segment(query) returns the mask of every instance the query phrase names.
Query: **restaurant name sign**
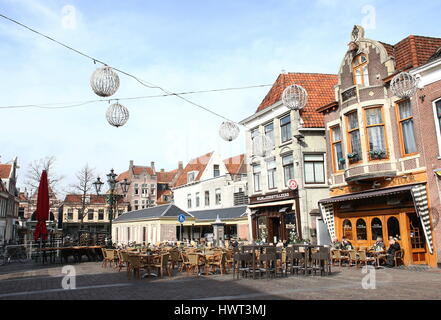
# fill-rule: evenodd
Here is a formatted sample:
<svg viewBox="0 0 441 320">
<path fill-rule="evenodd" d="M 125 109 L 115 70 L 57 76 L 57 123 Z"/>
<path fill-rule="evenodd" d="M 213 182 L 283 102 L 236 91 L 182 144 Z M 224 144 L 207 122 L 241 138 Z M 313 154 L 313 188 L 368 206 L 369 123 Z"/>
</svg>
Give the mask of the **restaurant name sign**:
<svg viewBox="0 0 441 320">
<path fill-rule="evenodd" d="M 299 192 L 295 191 L 285 191 L 287 192 L 269 194 L 261 196 L 256 196 L 250 197 L 250 204 L 256 204 L 270 202 L 293 199 L 297 197 Z"/>
</svg>

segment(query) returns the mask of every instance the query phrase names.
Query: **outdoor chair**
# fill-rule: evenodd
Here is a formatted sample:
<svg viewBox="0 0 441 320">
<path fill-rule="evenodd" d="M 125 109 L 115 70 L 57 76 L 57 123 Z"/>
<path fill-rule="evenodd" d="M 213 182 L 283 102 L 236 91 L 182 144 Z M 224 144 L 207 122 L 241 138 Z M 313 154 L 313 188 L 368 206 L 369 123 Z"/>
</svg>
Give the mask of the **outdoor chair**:
<svg viewBox="0 0 441 320">
<path fill-rule="evenodd" d="M 174 249 L 169 251 L 170 256 L 170 260 L 172 268 L 173 269 L 175 269 L 175 266 L 177 266 L 182 262 L 181 258 L 181 254 L 178 249 Z"/>
<path fill-rule="evenodd" d="M 128 263 L 129 261 L 128 268 L 128 279 L 131 279 L 131 274 L 132 270 L 134 274 L 138 279 L 142 278 L 140 276 L 140 270 L 144 268 L 145 268 L 145 266 L 140 256 L 134 255 L 128 255 Z"/>
<path fill-rule="evenodd" d="M 348 253 L 348 265 L 349 267 L 354 266 L 358 266 L 358 262 L 357 253 L 355 250 L 349 250 Z"/>
<path fill-rule="evenodd" d="M 222 253 L 222 252 L 219 254 L 215 254 L 214 258 L 213 260 L 208 262 L 208 267 L 210 267 L 212 268 L 212 272 L 215 272 L 218 267 L 221 273 L 222 274 L 226 273 L 226 269 L 225 265 L 226 261 L 226 253 Z"/>
<path fill-rule="evenodd" d="M 394 257 L 394 266 L 399 266 L 399 261 L 402 264 L 404 264 L 404 249 L 402 249 L 397 251 L 396 250 Z"/>
<path fill-rule="evenodd" d="M 103 249 L 103 261 L 102 265 L 103 267 L 107 267 L 107 264 L 108 262 L 111 267 L 112 265 L 112 261 L 113 263 L 116 259 L 115 255 L 115 251 L 112 249 Z"/>
<path fill-rule="evenodd" d="M 287 276 L 287 254 L 286 250 L 281 250 L 281 252 L 278 252 L 276 257 L 277 261 L 276 266 L 276 275 L 279 274 L 282 276 L 284 275 Z"/>
<path fill-rule="evenodd" d="M 250 266 L 252 263 L 252 255 L 248 253 L 235 253 L 233 257 L 233 278 L 234 280 L 236 273 L 239 280 L 239 276 L 245 277 L 243 275 L 247 275 L 250 270 Z"/>
<path fill-rule="evenodd" d="M 276 262 L 276 255 L 273 253 L 265 253 L 260 255 L 259 260 L 259 269 L 261 272 L 266 274 L 266 275 L 268 279 L 271 275 L 275 276 L 276 272 L 276 266 L 275 268 Z"/>
<path fill-rule="evenodd" d="M 234 261 L 233 256 L 234 254 L 232 250 L 228 250 L 224 253 L 226 254 L 226 259 L 225 264 L 226 268 L 229 267 L 227 268 L 232 268 L 233 266 Z"/>
<path fill-rule="evenodd" d="M 182 261 L 180 271 L 181 272 L 185 269 L 186 273 L 187 271 L 187 274 L 190 268 L 190 264 L 188 256 L 189 255 L 185 252 L 181 252 L 181 259 Z"/>
<path fill-rule="evenodd" d="M 363 265 L 367 265 L 370 263 L 371 263 L 375 264 L 376 260 L 374 257 L 368 257 L 365 250 L 363 250 L 358 252 L 358 257 L 359 267 L 361 267 Z"/>
<path fill-rule="evenodd" d="M 334 266 L 337 261 L 341 267 L 344 260 L 346 262 L 348 261 L 348 257 L 342 255 L 340 250 L 337 250 L 335 249 L 331 251 L 331 257 L 332 263 Z"/>
<path fill-rule="evenodd" d="M 198 254 L 193 253 L 188 255 L 189 265 L 189 267 L 193 273 L 196 268 L 197 270 L 198 275 L 199 275 L 202 268 L 206 268 L 206 264 L 205 259 L 201 259 L 201 256 Z M 207 274 L 207 269 L 206 272 Z"/>
<path fill-rule="evenodd" d="M 167 272 L 170 277 L 171 277 L 171 271 L 169 265 L 169 259 L 170 255 L 168 254 L 162 254 L 159 259 L 151 264 L 148 264 L 148 268 L 154 268 L 158 269 L 158 273 L 160 278 L 162 278 L 164 274 L 165 270 Z"/>
</svg>

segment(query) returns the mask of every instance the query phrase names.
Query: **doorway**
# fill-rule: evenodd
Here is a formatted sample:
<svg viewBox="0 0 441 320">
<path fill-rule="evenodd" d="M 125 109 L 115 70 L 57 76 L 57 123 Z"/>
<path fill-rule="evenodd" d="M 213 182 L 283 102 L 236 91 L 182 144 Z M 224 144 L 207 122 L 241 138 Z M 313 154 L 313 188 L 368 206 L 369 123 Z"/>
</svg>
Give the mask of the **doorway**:
<svg viewBox="0 0 441 320">
<path fill-rule="evenodd" d="M 427 252 L 426 247 L 426 241 L 424 231 L 420 220 L 415 213 L 408 213 L 408 227 L 410 240 L 411 250 L 411 255 L 413 264 L 427 264 L 426 256 Z"/>
<path fill-rule="evenodd" d="M 270 228 L 271 232 L 269 232 L 269 237 L 268 242 L 276 244 L 280 239 L 280 227 L 281 225 L 280 218 L 270 218 Z"/>
</svg>

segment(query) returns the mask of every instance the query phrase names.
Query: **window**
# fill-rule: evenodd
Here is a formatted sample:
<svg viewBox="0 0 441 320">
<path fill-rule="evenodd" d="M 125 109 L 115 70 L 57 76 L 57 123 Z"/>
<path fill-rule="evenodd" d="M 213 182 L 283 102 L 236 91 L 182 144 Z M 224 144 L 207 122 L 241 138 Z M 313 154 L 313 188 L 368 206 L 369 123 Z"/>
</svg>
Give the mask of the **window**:
<svg viewBox="0 0 441 320">
<path fill-rule="evenodd" d="M 68 209 L 67 215 L 67 219 L 69 220 L 73 220 L 73 209 Z"/>
<path fill-rule="evenodd" d="M 351 221 L 346 219 L 343 223 L 343 236 L 347 238 L 349 240 L 353 240 L 352 231 L 352 225 Z"/>
<path fill-rule="evenodd" d="M 261 166 L 259 165 L 254 165 L 253 168 L 253 173 L 254 189 L 256 192 L 261 191 Z"/>
<path fill-rule="evenodd" d="M 214 165 L 213 171 L 213 175 L 214 177 L 218 177 L 220 176 L 220 172 L 219 165 Z"/>
<path fill-rule="evenodd" d="M 99 209 L 98 214 L 98 220 L 104 220 L 104 209 Z"/>
<path fill-rule="evenodd" d="M 368 60 L 364 54 L 361 54 L 356 57 L 355 58 L 352 65 L 353 71 L 353 78 L 354 84 L 366 86 L 369 86 L 368 64 Z"/>
<path fill-rule="evenodd" d="M 252 149 L 252 153 L 255 154 L 257 153 L 258 147 L 256 145 L 256 141 L 253 139 L 258 136 L 259 136 L 259 132 L 258 128 L 254 128 L 256 129 L 251 130 L 251 135 Z"/>
<path fill-rule="evenodd" d="M 435 120 L 436 122 L 435 124 L 438 142 L 439 156 L 441 156 L 441 100 L 440 100 L 433 102 L 434 113 L 436 116 Z"/>
<path fill-rule="evenodd" d="M 417 152 L 415 137 L 414 128 L 412 108 L 410 100 L 406 100 L 398 104 L 398 111 L 399 125 L 400 137 L 402 149 L 402 153 L 404 156 L 412 154 Z"/>
<path fill-rule="evenodd" d="M 290 115 L 288 115 L 280 120 L 281 132 L 281 139 L 282 143 L 286 142 L 292 139 L 291 126 L 291 120 Z"/>
<path fill-rule="evenodd" d="M 274 125 L 272 122 L 264 127 L 265 133 L 265 134 L 268 138 L 269 141 L 271 141 L 271 148 L 273 148 L 275 144 L 274 135 Z"/>
<path fill-rule="evenodd" d="M 376 218 L 374 218 L 371 223 L 372 240 L 377 240 L 378 236 L 379 237 L 383 238 L 383 234 L 382 223 L 380 219 Z"/>
<path fill-rule="evenodd" d="M 275 159 L 274 159 L 267 161 L 268 182 L 268 189 L 275 189 L 276 187 L 276 163 Z"/>
<path fill-rule="evenodd" d="M 205 191 L 205 197 L 204 195 L 205 199 L 205 206 L 210 206 L 210 195 L 209 191 Z"/>
<path fill-rule="evenodd" d="M 358 117 L 357 112 L 353 112 L 347 115 L 347 125 L 349 138 L 348 149 L 349 154 L 348 155 L 349 160 L 353 163 L 358 162 L 362 160 L 362 152 L 361 148 L 360 135 Z"/>
<path fill-rule="evenodd" d="M 357 240 L 367 240 L 367 230 L 366 223 L 364 219 L 358 219 L 356 223 Z"/>
<path fill-rule="evenodd" d="M 341 131 L 340 126 L 336 126 L 336 127 L 331 128 L 331 133 L 332 151 L 332 155 L 333 165 L 334 171 L 339 171 L 344 170 L 345 166 L 345 159 L 343 154 L 342 143 Z"/>
<path fill-rule="evenodd" d="M 368 138 L 368 143 L 370 158 L 370 160 L 374 160 L 387 158 L 387 150 L 385 142 L 385 132 L 384 121 L 381 107 L 365 109 L 367 134 Z"/>
<path fill-rule="evenodd" d="M 220 205 L 221 203 L 221 191 L 220 189 L 216 189 L 215 192 L 215 199 L 216 205 Z"/>
<path fill-rule="evenodd" d="M 88 220 L 94 220 L 94 209 L 88 209 Z"/>
<path fill-rule="evenodd" d="M 190 172 L 189 172 L 187 176 L 187 180 L 189 184 L 190 183 L 194 181 L 196 177 L 196 172 L 194 171 Z"/>
<path fill-rule="evenodd" d="M 282 161 L 283 167 L 284 176 L 285 186 L 288 186 L 288 182 L 289 180 L 294 178 L 294 172 L 293 159 L 293 155 L 287 155 L 282 157 Z"/>
<path fill-rule="evenodd" d="M 389 237 L 394 237 L 398 239 L 399 241 L 400 237 L 400 228 L 398 219 L 394 217 L 390 217 L 388 220 L 387 224 L 388 234 Z"/>
<path fill-rule="evenodd" d="M 200 194 L 198 191 L 196 194 L 196 205 L 195 203 L 196 207 L 198 207 L 200 206 Z"/>
<path fill-rule="evenodd" d="M 188 194 L 187 197 L 187 207 L 190 209 L 192 206 L 191 194 Z"/>
<path fill-rule="evenodd" d="M 134 187 L 135 196 L 136 195 L 140 194 L 139 193 L 138 184 L 135 184 Z"/>
<path fill-rule="evenodd" d="M 305 183 L 310 184 L 325 184 L 324 156 L 323 154 L 311 155 L 313 154 L 307 155 L 305 153 L 304 158 L 305 181 Z"/>
</svg>

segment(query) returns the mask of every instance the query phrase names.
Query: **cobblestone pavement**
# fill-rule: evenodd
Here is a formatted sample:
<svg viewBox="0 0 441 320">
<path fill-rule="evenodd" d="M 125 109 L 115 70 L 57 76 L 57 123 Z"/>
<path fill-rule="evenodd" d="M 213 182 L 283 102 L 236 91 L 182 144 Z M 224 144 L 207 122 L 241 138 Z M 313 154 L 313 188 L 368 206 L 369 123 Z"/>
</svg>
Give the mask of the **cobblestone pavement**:
<svg viewBox="0 0 441 320">
<path fill-rule="evenodd" d="M 333 267 L 333 275 L 327 277 L 313 276 L 291 276 L 283 278 L 254 280 L 250 279 L 233 280 L 232 275 L 191 276 L 175 271 L 173 277 L 165 277 L 161 279 L 150 277 L 141 280 L 133 279 L 129 280 L 125 271 L 119 272 L 112 268 L 102 268 L 100 263 L 89 262 L 74 265 L 76 274 L 76 290 L 62 290 L 62 266 L 38 267 L 31 264 L 23 265 L 16 264 L 0 267 L 0 299 L 111 299 L 124 299 L 137 300 L 141 299 L 178 300 L 223 300 L 238 299 L 255 300 L 278 299 L 352 299 L 356 300 L 381 299 L 405 300 L 410 299 L 441 299 L 441 269 L 436 269 L 420 272 L 398 269 L 383 269 L 375 270 L 375 289 L 363 289 L 362 282 L 366 274 L 362 274 L 362 269 Z"/>
</svg>

